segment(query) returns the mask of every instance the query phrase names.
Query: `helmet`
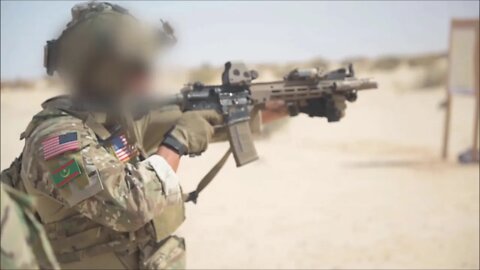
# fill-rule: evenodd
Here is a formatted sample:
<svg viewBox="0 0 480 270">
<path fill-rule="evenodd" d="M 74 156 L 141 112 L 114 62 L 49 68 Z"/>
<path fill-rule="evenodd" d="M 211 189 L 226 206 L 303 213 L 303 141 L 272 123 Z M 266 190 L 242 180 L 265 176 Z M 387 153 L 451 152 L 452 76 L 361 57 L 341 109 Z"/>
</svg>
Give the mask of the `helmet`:
<svg viewBox="0 0 480 270">
<path fill-rule="evenodd" d="M 66 82 L 70 83 L 74 90 L 105 96 L 112 95 L 124 90 L 127 80 L 135 73 L 148 71 L 151 67 L 159 48 L 173 40 L 173 31 L 166 33 L 140 22 L 125 9 L 117 5 L 103 2 L 90 2 L 76 5 L 72 9 L 72 19 L 58 39 L 48 41 L 45 50 L 45 59 L 44 64 L 50 76 L 56 71 Z M 166 25 L 170 31 L 170 26 Z"/>
</svg>

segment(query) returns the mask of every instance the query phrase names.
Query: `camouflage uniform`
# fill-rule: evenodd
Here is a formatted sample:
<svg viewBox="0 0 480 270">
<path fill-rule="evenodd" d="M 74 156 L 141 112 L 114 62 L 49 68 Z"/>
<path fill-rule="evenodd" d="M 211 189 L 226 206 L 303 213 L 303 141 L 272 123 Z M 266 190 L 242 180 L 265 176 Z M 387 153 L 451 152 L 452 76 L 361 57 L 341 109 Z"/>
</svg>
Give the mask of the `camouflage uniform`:
<svg viewBox="0 0 480 270">
<path fill-rule="evenodd" d="M 28 193 L 37 197 L 39 202 L 38 213 L 43 223 L 62 268 L 144 268 L 148 269 L 185 268 L 185 245 L 183 239 L 171 235 L 184 220 L 184 209 L 181 191 L 176 175 L 166 163 L 157 155 L 146 157 L 141 152 L 148 152 L 143 139 L 159 144 L 164 133 L 170 128 L 181 113 L 177 108 L 172 107 L 159 111 L 151 112 L 134 123 L 140 139 L 138 143 L 132 143 L 125 139 L 126 130 L 120 129 L 106 137 L 104 133 L 109 131 L 101 121 L 91 120 L 91 114 L 76 111 L 73 116 L 65 111 L 64 106 L 57 107 L 58 103 L 68 102 L 68 98 L 58 98 L 43 104 L 44 110 L 35 116 L 25 133 L 26 145 L 23 153 L 21 177 L 23 181 L 21 185 Z M 73 148 L 59 149 L 47 145 L 52 140 L 61 140 L 66 137 L 73 137 Z M 126 155 L 117 151 L 115 143 L 120 138 L 125 141 L 124 145 L 128 151 Z M 60 151 L 58 155 L 47 151 Z"/>
<path fill-rule="evenodd" d="M 89 268 L 98 269 L 150 269 L 185 268 L 185 244 L 182 238 L 171 235 L 184 220 L 184 204 L 178 178 L 167 162 L 159 155 L 153 154 L 164 138 L 165 133 L 173 128 L 182 128 L 182 134 L 192 137 L 187 128 L 179 126 L 183 115 L 176 106 L 134 115 L 123 111 L 98 110 L 94 103 L 100 100 L 110 99 L 118 103 L 126 101 L 130 93 L 125 87 L 129 73 L 153 57 L 152 52 L 157 46 L 151 39 L 158 36 L 146 30 L 121 7 L 102 2 L 90 2 L 75 6 L 72 10 L 72 20 L 59 39 L 50 42 L 46 49 L 45 63 L 49 74 L 56 71 L 73 86 L 74 95 L 55 98 L 44 103 L 42 111 L 35 116 L 23 134 L 25 141 L 21 170 L 21 180 L 16 187 L 36 197 L 39 202 L 38 212 L 62 268 L 81 269 Z M 200 125 L 201 134 L 193 134 L 194 142 L 206 142 L 200 137 L 206 132 L 213 132 L 213 127 Z M 206 143 L 201 143 L 200 152 L 206 148 Z"/>
<path fill-rule="evenodd" d="M 17 191 L 2 183 L 0 191 L 1 205 L 1 269 L 59 269 L 59 267 L 42 226 L 38 222 L 33 214 L 33 203 L 30 197 Z"/>
</svg>

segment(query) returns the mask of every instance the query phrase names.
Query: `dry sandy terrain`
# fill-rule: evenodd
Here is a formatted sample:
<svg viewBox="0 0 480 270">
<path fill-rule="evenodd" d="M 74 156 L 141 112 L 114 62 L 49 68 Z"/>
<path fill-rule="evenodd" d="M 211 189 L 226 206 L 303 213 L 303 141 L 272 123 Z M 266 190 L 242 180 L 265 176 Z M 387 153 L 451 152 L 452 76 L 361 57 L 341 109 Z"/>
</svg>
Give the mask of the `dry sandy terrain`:
<svg viewBox="0 0 480 270">
<path fill-rule="evenodd" d="M 237 170 L 232 159 L 201 197 L 198 205 L 187 205 L 187 220 L 179 231 L 187 238 L 188 264 L 190 268 L 479 268 L 479 165 L 457 165 L 453 156 L 470 145 L 473 104 L 471 99 L 461 98 L 455 99 L 451 158 L 447 163 L 439 160 L 443 119 L 443 111 L 437 106 L 444 98 L 443 90 L 394 91 L 406 74 L 400 74 L 376 74 L 382 90 L 362 93 L 357 102 L 349 105 L 346 118 L 339 123 L 329 124 L 324 119 L 312 119 L 302 116 L 292 119 L 282 129 L 257 143 L 260 160 Z M 1 165 L 4 169 L 23 147 L 17 137 L 31 117 L 39 108 L 40 102 L 56 92 L 43 90 L 17 92 L 1 91 Z M 214 144 L 202 157 L 184 160 L 179 170 L 187 191 L 194 187 L 197 181 L 219 157 L 228 145 Z"/>
</svg>

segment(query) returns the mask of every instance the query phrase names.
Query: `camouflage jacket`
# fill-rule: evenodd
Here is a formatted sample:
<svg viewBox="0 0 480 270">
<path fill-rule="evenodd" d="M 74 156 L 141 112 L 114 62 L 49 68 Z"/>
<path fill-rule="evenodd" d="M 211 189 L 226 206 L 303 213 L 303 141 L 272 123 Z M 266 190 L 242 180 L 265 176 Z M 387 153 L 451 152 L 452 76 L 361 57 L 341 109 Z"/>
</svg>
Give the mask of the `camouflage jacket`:
<svg viewBox="0 0 480 270">
<path fill-rule="evenodd" d="M 139 138 L 137 142 L 131 142 L 124 128 L 120 127 L 109 133 L 112 129 L 105 126 L 93 116 L 88 113 L 81 115 L 69 112 L 56 105 L 56 99 L 43 104 L 44 110 L 35 116 L 24 134 L 26 140 L 23 154 L 21 176 L 25 190 L 40 199 L 38 213 L 44 223 L 56 254 L 61 262 L 77 261 L 106 252 L 113 252 L 121 254 L 130 254 L 138 248 L 142 249 L 151 241 L 157 242 L 163 240 L 178 227 L 184 219 L 183 204 L 180 187 L 176 175 L 163 158 L 157 155 L 145 156 L 161 142 L 163 135 L 174 123 L 180 114 L 179 110 L 175 108 L 157 112 L 151 112 L 135 122 L 133 129 Z"/>
<path fill-rule="evenodd" d="M 33 202 L 30 197 L 17 191 L 2 183 L 0 191 L 1 207 L 1 269 L 60 269 L 43 228 L 34 216 Z"/>
</svg>

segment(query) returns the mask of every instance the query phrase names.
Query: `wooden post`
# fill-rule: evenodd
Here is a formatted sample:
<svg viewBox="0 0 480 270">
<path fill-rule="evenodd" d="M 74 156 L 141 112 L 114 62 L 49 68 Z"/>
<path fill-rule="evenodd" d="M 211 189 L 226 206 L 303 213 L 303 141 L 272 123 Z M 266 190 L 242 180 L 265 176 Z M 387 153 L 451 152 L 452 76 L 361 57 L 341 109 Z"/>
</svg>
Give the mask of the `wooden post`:
<svg viewBox="0 0 480 270">
<path fill-rule="evenodd" d="M 479 50 L 480 50 L 479 24 L 477 19 L 476 30 L 477 34 L 476 37 L 476 47 L 474 55 L 475 59 L 476 59 L 475 64 L 475 90 L 474 88 L 476 101 L 475 106 L 474 112 L 475 110 L 473 129 L 473 145 L 472 143 L 473 159 L 475 161 L 479 161 L 478 135 L 479 127 L 480 100 L 480 76 L 479 71 L 480 73 L 479 60 L 480 54 Z"/>
<path fill-rule="evenodd" d="M 449 143 L 450 125 L 452 108 L 452 93 L 450 88 L 451 80 L 450 76 L 451 72 L 452 54 L 452 41 L 454 29 L 463 28 L 469 28 L 476 32 L 475 45 L 475 51 L 472 52 L 475 60 L 474 73 L 475 80 L 474 85 L 474 95 L 475 101 L 473 130 L 472 157 L 473 160 L 478 161 L 479 157 L 478 147 L 480 102 L 480 77 L 479 73 L 480 69 L 478 60 L 480 56 L 479 49 L 480 45 L 479 38 L 479 19 L 463 19 L 455 20 L 455 19 L 451 22 L 449 43 L 448 66 L 448 73 L 446 89 L 447 93 L 446 108 L 446 112 L 444 126 L 442 152 L 442 159 L 448 159 L 448 147 Z"/>
<path fill-rule="evenodd" d="M 456 21 L 452 21 L 450 26 L 449 41 L 449 52 L 447 56 L 447 73 L 446 88 L 445 86 L 446 92 L 446 108 L 444 126 L 442 146 L 442 159 L 445 160 L 448 158 L 449 130 L 450 128 L 451 108 L 451 95 L 449 87 L 450 87 L 450 82 L 451 58 L 450 60 L 451 54 L 452 39 L 453 33 L 453 28 Z"/>
<path fill-rule="evenodd" d="M 449 133 L 451 110 L 451 95 L 449 90 L 447 86 L 447 93 L 446 108 L 446 112 L 444 126 L 443 138 L 442 153 L 442 159 L 446 160 L 448 157 L 448 149 L 449 137 Z"/>
<path fill-rule="evenodd" d="M 478 161 L 479 161 L 479 154 L 478 139 L 479 141 L 478 134 L 479 126 L 480 100 L 479 89 L 477 86 L 476 97 L 476 106 L 475 110 L 474 123 L 473 128 L 474 126 L 473 135 L 473 144 L 472 148 L 473 154 L 473 160 Z"/>
</svg>

